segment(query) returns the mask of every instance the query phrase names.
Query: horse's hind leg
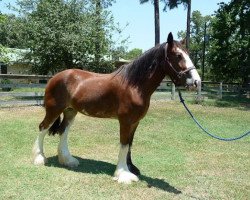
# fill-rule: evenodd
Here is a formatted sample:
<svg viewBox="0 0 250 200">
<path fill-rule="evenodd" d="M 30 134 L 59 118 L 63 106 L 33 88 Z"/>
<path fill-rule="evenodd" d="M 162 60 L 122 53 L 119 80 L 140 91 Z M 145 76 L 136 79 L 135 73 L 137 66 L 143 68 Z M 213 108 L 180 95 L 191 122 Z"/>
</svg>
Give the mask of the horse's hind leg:
<svg viewBox="0 0 250 200">
<path fill-rule="evenodd" d="M 44 149 L 43 145 L 44 141 L 44 138 L 47 133 L 49 133 L 49 128 L 56 125 L 59 126 L 60 124 L 60 120 L 58 117 L 60 116 L 61 112 L 57 112 L 54 110 L 46 109 L 46 115 L 44 119 L 39 126 L 40 131 L 33 147 L 33 161 L 35 165 L 44 165 L 47 161 L 46 157 L 44 155 Z"/>
<path fill-rule="evenodd" d="M 78 112 L 71 108 L 67 108 L 64 112 L 63 111 L 64 117 L 59 129 L 60 139 L 59 145 L 58 148 L 58 155 L 59 163 L 66 166 L 71 167 L 76 167 L 79 165 L 79 161 L 70 154 L 68 147 L 68 132 L 70 127 L 73 123 L 75 117 L 77 113 Z"/>
<path fill-rule="evenodd" d="M 37 138 L 33 147 L 33 161 L 35 165 L 43 165 L 47 163 L 47 160 L 45 156 L 44 155 L 43 144 L 45 135 L 48 133 L 48 129 L 44 129 L 46 130 L 42 130 L 39 134 Z"/>
</svg>

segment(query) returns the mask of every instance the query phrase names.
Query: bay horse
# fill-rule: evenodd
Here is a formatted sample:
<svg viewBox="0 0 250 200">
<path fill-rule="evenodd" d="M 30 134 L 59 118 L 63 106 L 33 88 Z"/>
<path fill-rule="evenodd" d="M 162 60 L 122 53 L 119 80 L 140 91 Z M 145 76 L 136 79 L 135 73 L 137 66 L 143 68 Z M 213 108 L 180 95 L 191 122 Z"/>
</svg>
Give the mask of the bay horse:
<svg viewBox="0 0 250 200">
<path fill-rule="evenodd" d="M 138 175 L 140 175 L 140 170 L 132 163 L 131 154 L 131 147 L 136 129 L 140 121 L 146 114 L 150 104 L 150 99 L 152 94 L 157 88 L 165 76 L 168 75 L 176 86 L 196 86 L 200 84 L 201 80 L 187 52 L 180 42 L 174 40 L 172 33 L 168 33 L 167 41 L 152 48 L 129 64 L 122 66 L 111 74 L 100 74 L 77 69 L 71 69 L 60 72 L 50 79 L 46 87 L 44 100 L 44 104 L 46 113 L 44 118 L 39 127 L 40 132 L 36 140 L 33 148 L 34 164 L 38 165 L 47 163 L 43 148 L 44 138 L 47 133 L 54 134 L 58 133 L 60 137 L 60 141 L 58 147 L 58 159 L 60 164 L 70 167 L 78 167 L 79 161 L 71 155 L 68 146 L 68 131 L 73 122 L 75 117 L 78 112 L 89 116 L 103 118 L 113 118 L 118 119 L 120 126 L 120 148 L 117 167 L 114 174 L 114 179 L 121 183 L 130 183 L 133 181 L 138 181 Z M 63 114 L 63 121 L 60 120 L 60 114 Z"/>
</svg>

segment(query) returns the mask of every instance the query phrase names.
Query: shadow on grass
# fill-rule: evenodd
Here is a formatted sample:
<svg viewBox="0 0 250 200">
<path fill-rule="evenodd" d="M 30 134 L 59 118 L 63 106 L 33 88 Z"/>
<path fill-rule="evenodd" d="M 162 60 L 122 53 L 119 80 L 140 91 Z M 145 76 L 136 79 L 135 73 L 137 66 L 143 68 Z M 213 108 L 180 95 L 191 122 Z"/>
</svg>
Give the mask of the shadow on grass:
<svg viewBox="0 0 250 200">
<path fill-rule="evenodd" d="M 117 167 L 113 164 L 107 162 L 94 160 L 90 159 L 85 159 L 78 157 L 76 157 L 80 163 L 80 165 L 76 168 L 70 168 L 63 166 L 58 162 L 58 156 L 48 157 L 48 162 L 45 166 L 52 167 L 65 168 L 72 171 L 81 173 L 100 174 L 106 174 L 112 176 L 116 168 Z M 139 175 L 140 180 L 147 182 L 147 185 L 149 188 L 154 187 L 170 193 L 179 194 L 183 193 L 182 192 L 169 184 L 165 180 L 156 178 L 152 178 L 144 175 Z"/>
</svg>

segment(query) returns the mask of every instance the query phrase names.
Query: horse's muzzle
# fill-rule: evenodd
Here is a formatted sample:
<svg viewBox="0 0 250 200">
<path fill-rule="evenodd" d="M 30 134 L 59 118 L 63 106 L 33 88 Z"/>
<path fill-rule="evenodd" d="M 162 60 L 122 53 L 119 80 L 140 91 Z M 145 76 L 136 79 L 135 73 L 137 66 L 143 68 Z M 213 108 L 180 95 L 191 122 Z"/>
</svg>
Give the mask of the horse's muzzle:
<svg viewBox="0 0 250 200">
<path fill-rule="evenodd" d="M 187 83 L 188 88 L 198 88 L 201 84 L 201 79 L 196 69 L 194 69 L 189 72 L 189 76 L 186 80 L 186 85 Z"/>
<path fill-rule="evenodd" d="M 194 81 L 194 85 L 197 89 L 199 85 L 199 81 L 197 80 Z"/>
</svg>

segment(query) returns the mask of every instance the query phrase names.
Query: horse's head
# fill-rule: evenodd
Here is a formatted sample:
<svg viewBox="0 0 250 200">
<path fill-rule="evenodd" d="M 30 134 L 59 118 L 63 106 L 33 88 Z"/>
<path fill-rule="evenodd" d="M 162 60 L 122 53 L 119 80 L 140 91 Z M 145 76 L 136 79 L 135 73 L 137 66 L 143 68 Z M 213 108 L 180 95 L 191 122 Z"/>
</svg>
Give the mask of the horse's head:
<svg viewBox="0 0 250 200">
<path fill-rule="evenodd" d="M 167 40 L 167 42 L 165 48 L 165 66 L 166 72 L 169 76 L 176 86 L 184 86 L 191 87 L 193 86 L 198 87 L 199 84 L 200 86 L 201 81 L 200 77 L 197 71 L 186 50 L 182 45 L 180 42 L 174 41 L 172 33 L 169 33 Z"/>
</svg>

